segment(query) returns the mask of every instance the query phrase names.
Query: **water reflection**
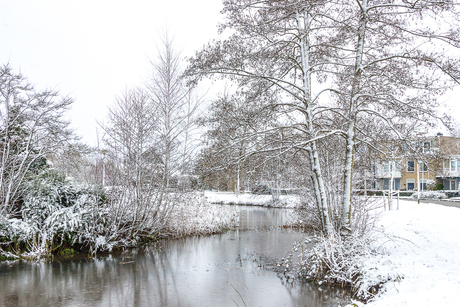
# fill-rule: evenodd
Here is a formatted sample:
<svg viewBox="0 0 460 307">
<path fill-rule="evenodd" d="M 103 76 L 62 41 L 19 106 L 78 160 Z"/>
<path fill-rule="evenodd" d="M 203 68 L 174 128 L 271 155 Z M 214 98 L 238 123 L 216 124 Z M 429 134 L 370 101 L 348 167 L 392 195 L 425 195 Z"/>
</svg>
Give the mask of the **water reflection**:
<svg viewBox="0 0 460 307">
<path fill-rule="evenodd" d="M 265 269 L 273 266 L 274 262 L 285 255 L 294 241 L 303 235 L 295 232 L 269 226 L 284 224 L 288 217 L 287 211 L 254 207 L 241 207 L 241 220 L 239 229 L 225 234 L 199 238 L 195 237 L 161 242 L 156 246 L 143 249 L 132 250 L 119 255 L 110 255 L 93 259 L 79 258 L 36 264 L 26 263 L 0 264 L 0 306 L 238 306 L 319 306 L 336 306 L 340 290 L 321 290 L 309 284 L 282 279 L 274 270 Z M 243 296 L 244 304 L 239 295 Z"/>
</svg>

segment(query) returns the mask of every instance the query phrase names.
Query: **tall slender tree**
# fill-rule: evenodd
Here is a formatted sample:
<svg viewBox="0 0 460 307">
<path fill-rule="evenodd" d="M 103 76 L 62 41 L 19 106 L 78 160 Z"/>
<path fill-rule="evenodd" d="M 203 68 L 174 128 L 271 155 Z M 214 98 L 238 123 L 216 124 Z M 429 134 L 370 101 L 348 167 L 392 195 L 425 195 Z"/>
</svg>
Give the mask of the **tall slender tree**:
<svg viewBox="0 0 460 307">
<path fill-rule="evenodd" d="M 202 97 L 197 97 L 193 92 L 191 88 L 187 87 L 183 75 L 183 69 L 181 66 L 182 57 L 174 47 L 173 41 L 166 32 L 163 37 L 156 56 L 151 62 L 152 68 L 152 74 L 146 85 L 156 112 L 156 118 L 158 125 L 159 141 L 157 145 L 162 158 L 164 187 L 170 187 L 172 177 L 183 176 L 191 167 L 191 158 L 195 152 L 197 139 L 196 133 L 198 110 L 202 101 Z"/>
<path fill-rule="evenodd" d="M 453 1 L 386 1 L 360 0 L 351 2 L 350 13 L 343 30 L 348 32 L 350 39 L 345 47 L 349 50 L 349 62 L 344 60 L 342 75 L 337 80 L 339 96 L 343 101 L 343 115 L 347 123 L 344 133 L 346 141 L 345 168 L 341 225 L 342 230 L 351 231 L 351 202 L 355 147 L 357 139 L 368 141 L 373 140 L 372 131 L 366 131 L 361 128 L 360 121 L 370 117 L 381 124 L 387 126 L 392 133 L 387 136 L 397 139 L 404 139 L 404 134 L 414 138 L 414 134 L 403 129 L 417 120 L 433 125 L 435 119 L 442 119 L 438 114 L 438 97 L 460 81 L 459 58 L 450 54 L 460 46 L 457 4 Z M 451 25 L 448 21 L 458 20 Z"/>
</svg>

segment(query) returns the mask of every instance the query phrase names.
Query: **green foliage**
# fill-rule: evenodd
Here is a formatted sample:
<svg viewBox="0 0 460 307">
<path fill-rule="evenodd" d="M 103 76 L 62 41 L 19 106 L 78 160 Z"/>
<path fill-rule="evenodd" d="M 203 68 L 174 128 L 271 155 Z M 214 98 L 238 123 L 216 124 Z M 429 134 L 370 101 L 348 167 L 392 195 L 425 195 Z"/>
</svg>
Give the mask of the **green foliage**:
<svg viewBox="0 0 460 307">
<path fill-rule="evenodd" d="M 27 192 L 24 196 L 24 201 L 22 215 L 24 221 L 37 224 L 42 227 L 46 219 L 56 212 L 64 208 L 75 207 L 81 208 L 89 204 L 102 205 L 105 201 L 105 196 L 102 189 L 97 189 L 86 187 L 80 187 L 66 180 L 64 175 L 53 169 L 49 169 L 40 173 L 33 181 L 29 182 Z"/>
<path fill-rule="evenodd" d="M 443 184 L 439 183 L 437 183 L 435 187 L 435 190 L 443 190 L 444 188 Z"/>
<path fill-rule="evenodd" d="M 59 253 L 59 255 L 66 256 L 71 256 L 78 253 L 77 251 L 76 251 L 72 248 L 66 248 L 62 249 Z"/>
<path fill-rule="evenodd" d="M 70 249 L 74 244 L 91 249 L 96 244 L 97 238 L 107 230 L 106 218 L 107 214 L 105 193 L 101 187 L 85 187 L 79 186 L 65 179 L 64 175 L 53 169 L 46 169 L 38 174 L 35 178 L 27 183 L 27 189 L 24 195 L 20 213 L 21 219 L 0 216 L 0 239 L 6 243 L 0 246 L 0 254 L 9 257 L 35 257 L 30 254 L 39 255 L 48 254 L 63 244 Z M 99 239 L 99 243 L 106 241 Z"/>
</svg>

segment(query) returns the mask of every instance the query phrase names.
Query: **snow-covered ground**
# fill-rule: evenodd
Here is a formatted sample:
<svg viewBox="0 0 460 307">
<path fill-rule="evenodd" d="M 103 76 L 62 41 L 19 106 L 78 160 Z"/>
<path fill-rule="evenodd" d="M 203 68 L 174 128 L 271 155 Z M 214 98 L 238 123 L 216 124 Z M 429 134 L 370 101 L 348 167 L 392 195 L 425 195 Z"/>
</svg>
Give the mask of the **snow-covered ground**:
<svg viewBox="0 0 460 307">
<path fill-rule="evenodd" d="M 376 281 L 388 279 L 393 280 L 383 285 L 379 295 L 367 304 L 355 301 L 356 306 L 376 307 L 399 306 L 460 306 L 460 208 L 424 203 L 418 204 L 414 201 L 400 200 L 399 210 L 383 211 L 383 206 L 379 207 L 382 212 L 375 212 L 379 217 L 376 223 L 378 237 L 375 247 L 381 252 L 379 256 L 368 256 L 362 259 L 364 275 L 363 282 L 374 285 Z M 218 203 L 247 204 L 267 206 L 271 205 L 272 197 L 268 195 L 241 194 L 237 197 L 234 193 L 214 192 L 205 192 L 207 202 Z M 298 197 L 291 195 L 282 195 L 280 199 L 284 207 L 294 207 L 299 201 Z"/>
<path fill-rule="evenodd" d="M 299 202 L 298 196 L 294 195 L 280 195 L 279 199 L 280 200 L 274 203 L 272 195 L 260 195 L 248 193 L 239 194 L 238 196 L 233 192 L 221 192 L 205 191 L 205 195 L 207 202 L 212 203 L 224 204 L 247 205 L 268 206 L 275 207 L 294 208 Z"/>
<path fill-rule="evenodd" d="M 381 217 L 377 222 L 377 226 L 390 237 L 379 242 L 386 251 L 384 255 L 377 258 L 365 259 L 364 264 L 367 272 L 364 278 L 370 281 L 382 276 L 401 276 L 400 280 L 388 282 L 383 287 L 381 294 L 365 306 L 373 307 L 388 306 L 460 306 L 460 209 L 433 204 L 418 204 L 412 201 L 401 201 L 400 210 L 382 212 Z M 363 306 L 363 303 L 355 302 L 359 306 Z"/>
</svg>

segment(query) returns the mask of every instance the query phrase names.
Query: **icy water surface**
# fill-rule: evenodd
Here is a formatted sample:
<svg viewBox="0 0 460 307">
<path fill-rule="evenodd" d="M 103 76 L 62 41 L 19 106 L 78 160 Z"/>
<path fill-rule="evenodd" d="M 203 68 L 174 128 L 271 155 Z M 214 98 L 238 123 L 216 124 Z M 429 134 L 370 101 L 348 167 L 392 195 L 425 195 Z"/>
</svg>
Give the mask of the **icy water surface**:
<svg viewBox="0 0 460 307">
<path fill-rule="evenodd" d="M 48 263 L 0 263 L 0 306 L 248 306 L 337 306 L 342 290 L 315 286 L 310 284 L 284 279 L 282 275 L 274 269 L 274 263 L 286 255 L 294 241 L 302 237 L 300 233 L 275 227 L 284 224 L 288 218 L 288 210 L 253 207 L 238 207 L 240 211 L 240 229 L 220 235 L 205 237 L 195 237 L 176 240 L 163 241 L 154 247 L 132 250 L 119 255 L 100 256 L 94 259 L 88 259 L 82 256 Z"/>
</svg>

